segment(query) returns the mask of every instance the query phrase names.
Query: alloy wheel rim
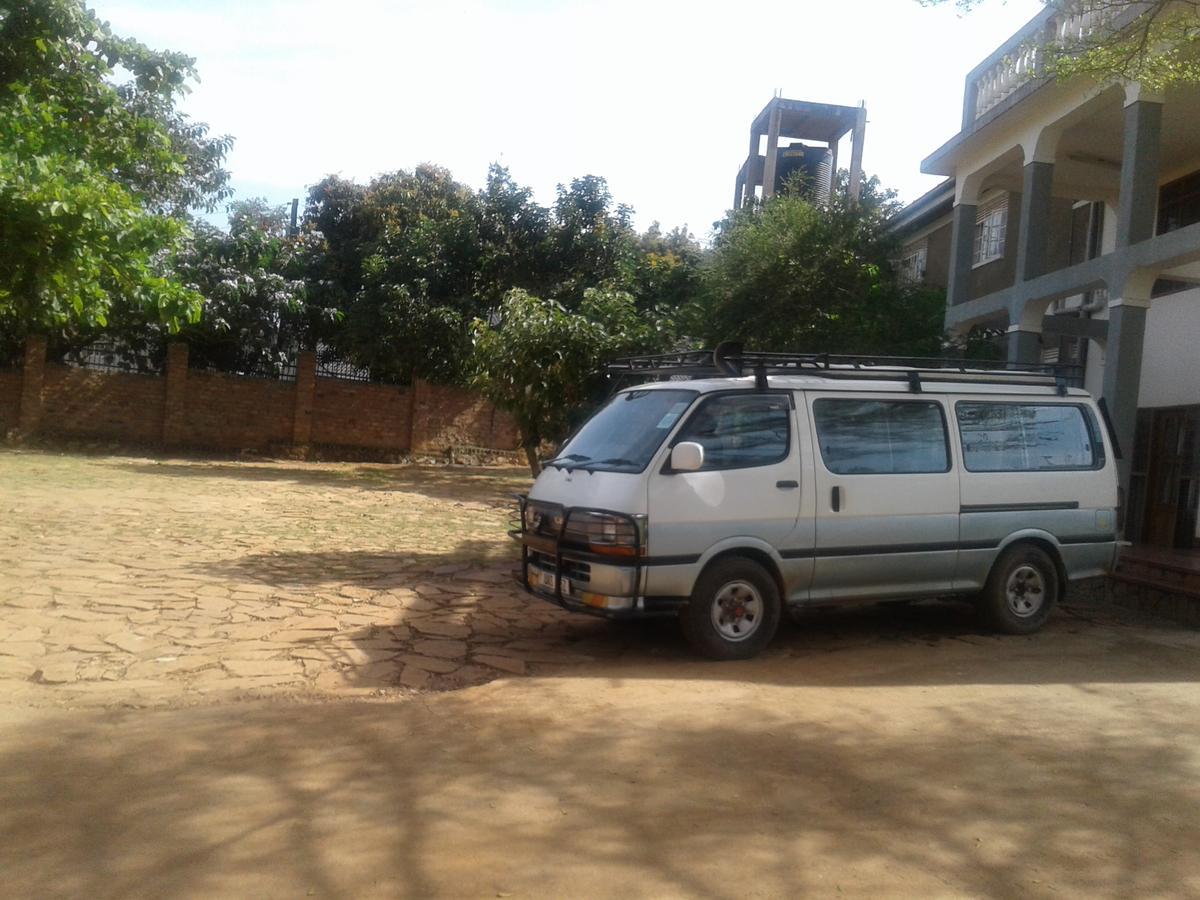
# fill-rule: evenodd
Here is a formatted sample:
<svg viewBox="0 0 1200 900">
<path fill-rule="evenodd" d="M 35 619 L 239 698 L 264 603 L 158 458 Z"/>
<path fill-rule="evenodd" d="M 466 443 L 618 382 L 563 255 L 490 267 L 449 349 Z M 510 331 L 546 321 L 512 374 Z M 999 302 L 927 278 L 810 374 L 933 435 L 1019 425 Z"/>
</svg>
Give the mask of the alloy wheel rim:
<svg viewBox="0 0 1200 900">
<path fill-rule="evenodd" d="M 727 583 L 717 591 L 710 609 L 711 622 L 714 628 L 723 639 L 732 642 L 738 642 L 746 640 L 756 633 L 761 624 L 764 614 L 764 603 L 760 592 L 755 586 L 746 581 L 737 580 Z"/>
</svg>

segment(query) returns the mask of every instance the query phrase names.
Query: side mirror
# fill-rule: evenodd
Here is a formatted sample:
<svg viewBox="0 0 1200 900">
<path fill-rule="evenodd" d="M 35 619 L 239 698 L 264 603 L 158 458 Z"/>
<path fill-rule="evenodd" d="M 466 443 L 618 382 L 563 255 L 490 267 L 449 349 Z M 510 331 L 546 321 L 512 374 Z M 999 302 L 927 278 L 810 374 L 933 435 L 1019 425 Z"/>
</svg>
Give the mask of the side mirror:
<svg viewBox="0 0 1200 900">
<path fill-rule="evenodd" d="M 670 459 L 670 464 L 673 471 L 680 472 L 689 472 L 696 471 L 702 468 L 704 461 L 704 449 L 701 444 L 693 442 L 681 442 L 673 447 Z"/>
</svg>

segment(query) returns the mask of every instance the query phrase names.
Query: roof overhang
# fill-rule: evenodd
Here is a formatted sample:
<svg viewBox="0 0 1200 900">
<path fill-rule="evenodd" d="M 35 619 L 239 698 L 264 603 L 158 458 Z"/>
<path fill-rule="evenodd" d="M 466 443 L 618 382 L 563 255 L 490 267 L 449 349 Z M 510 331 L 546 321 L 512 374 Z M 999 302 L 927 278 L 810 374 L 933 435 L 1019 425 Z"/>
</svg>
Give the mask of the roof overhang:
<svg viewBox="0 0 1200 900">
<path fill-rule="evenodd" d="M 771 115 L 777 108 L 780 113 L 780 137 L 814 140 L 830 143 L 838 140 L 855 127 L 861 108 L 794 100 L 776 96 L 767 104 L 752 122 L 751 129 L 753 133 L 766 133 L 769 129 Z"/>
</svg>

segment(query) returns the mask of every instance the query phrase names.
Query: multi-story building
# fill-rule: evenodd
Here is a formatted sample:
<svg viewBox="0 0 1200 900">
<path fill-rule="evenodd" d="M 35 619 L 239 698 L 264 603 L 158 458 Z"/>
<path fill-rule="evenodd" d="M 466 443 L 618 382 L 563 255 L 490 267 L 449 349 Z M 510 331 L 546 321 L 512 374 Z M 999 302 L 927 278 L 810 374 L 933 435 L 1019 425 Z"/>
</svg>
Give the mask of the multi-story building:
<svg viewBox="0 0 1200 900">
<path fill-rule="evenodd" d="M 1155 94 L 1138 83 L 1100 83 L 1082 78 L 1060 81 L 1039 75 L 1039 41 L 1093 26 L 1086 18 L 1065 16 L 1050 8 L 1038 15 L 966 76 L 961 131 L 922 161 L 922 172 L 946 176 L 946 181 L 905 209 L 897 223 L 905 237 L 901 271 L 947 289 L 947 331 L 962 334 L 977 326 L 1006 334 L 1007 357 L 1014 362 L 1064 361 L 1081 363 L 1085 386 L 1106 403 L 1124 456 L 1119 465 L 1126 514 L 1125 537 L 1139 542 L 1174 547 L 1200 546 L 1196 507 L 1200 490 L 1200 87 L 1186 85 Z"/>
</svg>

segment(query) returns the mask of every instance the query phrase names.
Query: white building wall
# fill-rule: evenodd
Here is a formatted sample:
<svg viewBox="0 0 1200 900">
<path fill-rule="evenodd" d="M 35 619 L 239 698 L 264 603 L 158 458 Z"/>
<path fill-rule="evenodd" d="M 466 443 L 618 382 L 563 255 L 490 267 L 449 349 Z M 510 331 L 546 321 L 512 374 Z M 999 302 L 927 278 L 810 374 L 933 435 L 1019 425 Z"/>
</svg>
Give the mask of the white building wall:
<svg viewBox="0 0 1200 900">
<path fill-rule="evenodd" d="M 1138 407 L 1145 408 L 1200 404 L 1200 288 L 1153 299 L 1147 317 Z"/>
</svg>

